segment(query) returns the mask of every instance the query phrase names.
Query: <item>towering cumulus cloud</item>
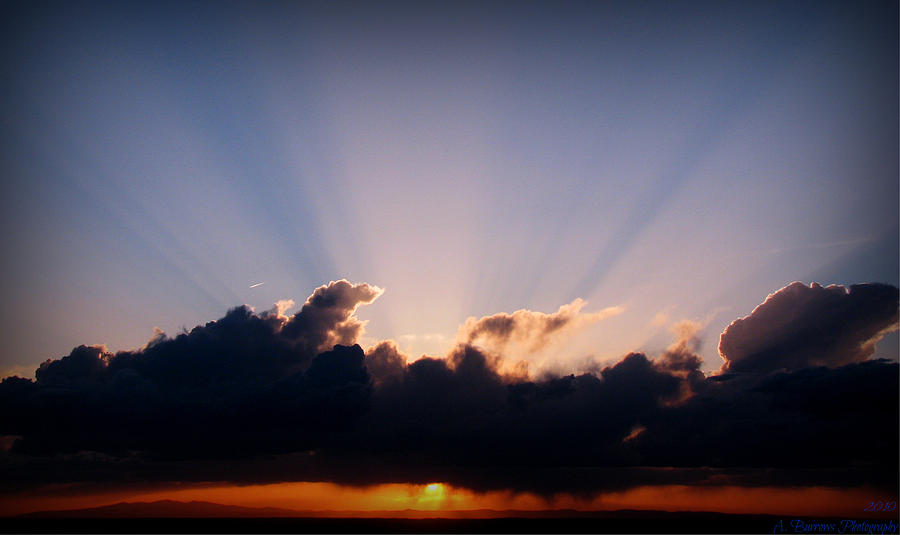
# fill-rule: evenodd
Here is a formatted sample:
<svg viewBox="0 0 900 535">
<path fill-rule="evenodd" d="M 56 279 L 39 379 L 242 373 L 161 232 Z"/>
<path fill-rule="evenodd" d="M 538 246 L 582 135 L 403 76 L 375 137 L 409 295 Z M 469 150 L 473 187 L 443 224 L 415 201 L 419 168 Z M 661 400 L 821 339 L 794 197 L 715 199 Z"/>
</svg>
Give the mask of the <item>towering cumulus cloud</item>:
<svg viewBox="0 0 900 535">
<path fill-rule="evenodd" d="M 362 333 L 364 324 L 353 316 L 360 305 L 370 303 L 383 293 L 383 289 L 364 283 L 354 285 L 345 280 L 341 280 L 317 288 L 304 304 L 299 312 L 292 317 L 282 328 L 282 334 L 300 344 L 305 351 L 311 352 L 324 351 L 337 344 L 353 344 Z"/>
<path fill-rule="evenodd" d="M 794 282 L 772 294 L 748 316 L 734 321 L 725 330 L 720 337 L 719 352 L 724 360 L 723 370 L 763 372 L 780 369 L 794 370 L 812 366 L 826 366 L 833 367 L 866 360 L 874 353 L 876 344 L 885 334 L 898 328 L 898 288 L 882 284 L 860 284 L 847 287 L 836 285 L 824 286 L 814 283 L 807 286 L 800 282 Z"/>
<path fill-rule="evenodd" d="M 897 289 L 865 284 L 849 288 L 792 285 L 773 295 L 751 315 L 732 324 L 721 337 L 729 368 L 772 373 L 727 373 L 705 377 L 697 351 L 699 325 L 687 321 L 676 325 L 674 343 L 658 357 L 633 352 L 595 373 L 532 376 L 506 372 L 504 345 L 515 340 L 536 351 L 555 333 L 613 312 L 582 314 L 579 300 L 551 314 L 523 311 L 469 320 L 460 330 L 459 344 L 442 358 L 425 357 L 410 363 L 392 341 L 382 341 L 365 351 L 356 343 L 364 327 L 353 313 L 382 293 L 378 287 L 339 281 L 317 288 L 294 316 L 283 315 L 294 304 L 286 301 L 259 315 L 244 306 L 230 310 L 224 317 L 171 339 L 159 332 L 143 349 L 112 354 L 101 346 L 79 346 L 63 358 L 42 363 L 34 381 L 11 376 L 0 382 L 0 491 L 14 491 L 49 484 L 140 484 L 154 481 L 260 483 L 283 481 L 328 481 L 345 484 L 445 482 L 478 490 L 498 489 L 590 493 L 654 484 L 696 484 L 866 486 L 890 491 L 897 487 L 897 363 L 880 360 L 864 361 L 877 337 L 896 322 Z"/>
</svg>

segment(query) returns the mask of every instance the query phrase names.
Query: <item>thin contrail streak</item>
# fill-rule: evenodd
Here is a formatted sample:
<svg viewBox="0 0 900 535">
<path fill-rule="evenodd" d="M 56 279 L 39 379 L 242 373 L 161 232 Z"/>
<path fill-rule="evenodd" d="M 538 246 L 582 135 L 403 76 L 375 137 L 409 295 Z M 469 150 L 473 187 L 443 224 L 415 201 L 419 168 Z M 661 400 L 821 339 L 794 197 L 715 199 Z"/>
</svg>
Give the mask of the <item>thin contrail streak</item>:
<svg viewBox="0 0 900 535">
<path fill-rule="evenodd" d="M 265 282 L 261 282 L 259 283 L 253 284 L 248 287 L 251 288 L 251 289 L 262 285 L 266 283 Z"/>
</svg>

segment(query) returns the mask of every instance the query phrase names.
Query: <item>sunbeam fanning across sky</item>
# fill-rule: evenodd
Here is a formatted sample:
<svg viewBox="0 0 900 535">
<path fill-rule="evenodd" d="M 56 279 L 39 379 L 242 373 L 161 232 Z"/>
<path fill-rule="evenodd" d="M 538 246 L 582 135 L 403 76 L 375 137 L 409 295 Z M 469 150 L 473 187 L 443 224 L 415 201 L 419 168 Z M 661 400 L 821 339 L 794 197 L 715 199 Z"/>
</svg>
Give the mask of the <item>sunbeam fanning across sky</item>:
<svg viewBox="0 0 900 535">
<path fill-rule="evenodd" d="M 351 511 L 544 509 L 712 511 L 736 514 L 853 514 L 857 501 L 897 502 L 897 302 L 900 273 L 897 2 L 740 1 L 610 2 L 42 2 L 7 2 L 0 26 L 0 147 L 5 342 L 0 360 L 0 514 L 107 505 L 116 501 L 197 500 L 232 506 Z M 857 428 L 873 440 L 853 440 Z"/>
</svg>

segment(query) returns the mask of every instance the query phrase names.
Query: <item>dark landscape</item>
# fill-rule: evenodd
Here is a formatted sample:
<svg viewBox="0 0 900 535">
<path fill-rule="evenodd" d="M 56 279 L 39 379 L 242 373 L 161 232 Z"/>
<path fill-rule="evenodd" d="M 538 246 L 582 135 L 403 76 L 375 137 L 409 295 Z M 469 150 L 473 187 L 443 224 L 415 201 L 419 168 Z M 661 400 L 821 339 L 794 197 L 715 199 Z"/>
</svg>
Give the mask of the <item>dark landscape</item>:
<svg viewBox="0 0 900 535">
<path fill-rule="evenodd" d="M 94 508 L 34 512 L 3 519 L 0 530 L 4 533 L 727 533 L 765 533 L 778 532 L 779 521 L 787 533 L 805 532 L 832 533 L 851 532 L 847 520 L 886 527 L 885 533 L 897 533 L 897 520 L 887 517 L 862 519 L 791 517 L 772 515 L 743 515 L 706 512 L 677 512 L 634 510 L 601 511 L 553 510 L 534 511 L 506 510 L 423 511 L 419 510 L 385 511 L 293 511 L 288 509 L 243 507 L 195 501 L 187 502 L 164 500 L 155 502 L 126 502 Z M 835 531 L 822 530 L 821 525 L 835 525 Z"/>
</svg>

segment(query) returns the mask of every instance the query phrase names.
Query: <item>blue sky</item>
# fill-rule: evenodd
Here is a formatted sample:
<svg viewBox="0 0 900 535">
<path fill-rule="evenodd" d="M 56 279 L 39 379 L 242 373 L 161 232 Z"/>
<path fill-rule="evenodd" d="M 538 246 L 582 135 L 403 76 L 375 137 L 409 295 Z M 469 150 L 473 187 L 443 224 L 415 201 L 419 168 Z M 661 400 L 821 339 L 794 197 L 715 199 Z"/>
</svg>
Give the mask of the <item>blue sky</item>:
<svg viewBox="0 0 900 535">
<path fill-rule="evenodd" d="M 671 341 L 670 327 L 682 318 L 700 322 L 706 370 L 720 367 L 715 347 L 722 328 L 792 281 L 844 284 L 898 281 L 898 66 L 897 5 L 889 2 L 648 2 L 471 4 L 217 3 L 9 4 L 2 25 L 2 96 L 3 320 L 9 334 L 0 359 L 0 371 L 24 373 L 82 343 L 105 343 L 113 350 L 141 346 L 158 326 L 170 334 L 219 317 L 231 306 L 247 303 L 262 311 L 281 298 L 302 302 L 316 286 L 341 278 L 379 285 L 386 293 L 358 314 L 368 321 L 368 340 L 395 338 L 413 355 L 444 350 L 466 318 L 525 308 L 549 313 L 579 297 L 591 312 L 618 305 L 624 312 L 591 326 L 553 350 L 570 358 L 616 359 L 630 349 L 657 351 Z M 882 341 L 878 354 L 897 358 L 897 333 Z"/>
</svg>

